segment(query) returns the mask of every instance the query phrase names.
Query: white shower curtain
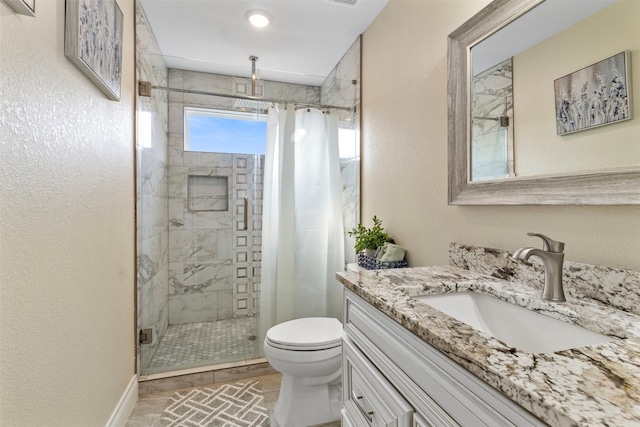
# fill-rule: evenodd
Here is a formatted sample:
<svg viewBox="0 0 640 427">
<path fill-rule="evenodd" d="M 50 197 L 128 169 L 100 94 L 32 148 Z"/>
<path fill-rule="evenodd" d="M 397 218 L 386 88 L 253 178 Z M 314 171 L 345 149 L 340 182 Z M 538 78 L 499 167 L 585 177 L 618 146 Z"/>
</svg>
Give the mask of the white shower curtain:
<svg viewBox="0 0 640 427">
<path fill-rule="evenodd" d="M 270 107 L 268 119 L 264 177 L 263 216 L 259 335 L 262 341 L 269 327 L 290 319 L 316 316 L 341 318 L 341 302 L 342 288 L 335 279 L 335 272 L 344 270 L 344 236 L 341 201 L 342 188 L 339 163 L 337 115 L 314 109 L 295 110 L 292 105 Z"/>
</svg>

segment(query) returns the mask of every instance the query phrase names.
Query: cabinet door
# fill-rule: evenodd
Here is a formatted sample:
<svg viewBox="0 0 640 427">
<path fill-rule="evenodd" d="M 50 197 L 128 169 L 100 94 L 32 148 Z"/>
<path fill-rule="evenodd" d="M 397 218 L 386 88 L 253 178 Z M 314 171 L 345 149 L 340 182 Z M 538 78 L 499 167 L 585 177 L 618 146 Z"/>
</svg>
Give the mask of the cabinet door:
<svg viewBox="0 0 640 427">
<path fill-rule="evenodd" d="M 430 422 L 421 415 L 418 413 L 414 413 L 413 418 L 412 427 L 435 427 L 435 425 Z"/>
<path fill-rule="evenodd" d="M 342 415 L 342 419 L 341 423 L 342 427 L 356 427 L 356 424 L 352 421 L 351 417 L 347 411 L 345 410 L 347 409 L 342 409 L 341 413 Z"/>
<path fill-rule="evenodd" d="M 346 289 L 345 294 L 345 313 L 344 320 L 345 340 L 351 341 L 361 351 L 374 367 L 380 371 L 406 399 L 421 416 L 412 426 L 424 425 L 437 427 L 462 426 L 477 427 L 481 426 L 494 427 L 500 426 L 539 427 L 547 426 L 524 409 L 475 376 L 442 353 L 353 293 Z"/>
<path fill-rule="evenodd" d="M 364 426 L 381 427 L 411 427 L 413 409 L 400 394 L 357 348 L 352 345 L 346 338 L 343 342 L 343 398 L 344 408 L 350 418 L 354 427 Z"/>
</svg>

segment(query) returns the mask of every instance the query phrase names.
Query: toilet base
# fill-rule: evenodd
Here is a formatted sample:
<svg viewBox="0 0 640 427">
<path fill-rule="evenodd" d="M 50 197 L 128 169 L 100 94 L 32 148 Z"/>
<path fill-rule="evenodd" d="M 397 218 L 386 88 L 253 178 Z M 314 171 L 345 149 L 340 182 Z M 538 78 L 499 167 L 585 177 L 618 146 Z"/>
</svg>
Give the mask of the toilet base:
<svg viewBox="0 0 640 427">
<path fill-rule="evenodd" d="M 324 423 L 328 423 L 340 420 L 341 400 L 341 381 L 329 384 L 308 385 L 310 378 L 306 377 L 299 377 L 283 374 L 280 391 L 274 411 L 274 417 L 280 427 L 292 427 L 311 426 Z"/>
</svg>

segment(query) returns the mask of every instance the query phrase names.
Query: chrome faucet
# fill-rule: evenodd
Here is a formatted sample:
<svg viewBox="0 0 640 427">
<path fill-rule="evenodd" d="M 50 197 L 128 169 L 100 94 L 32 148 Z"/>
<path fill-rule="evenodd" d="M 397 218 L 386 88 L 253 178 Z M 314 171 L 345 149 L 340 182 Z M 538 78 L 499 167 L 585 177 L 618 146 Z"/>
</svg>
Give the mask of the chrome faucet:
<svg viewBox="0 0 640 427">
<path fill-rule="evenodd" d="M 544 300 L 555 302 L 562 302 L 566 301 L 563 290 L 562 275 L 564 252 L 564 243 L 553 240 L 546 236 L 536 233 L 527 233 L 528 236 L 535 236 L 540 237 L 543 241 L 543 250 L 531 247 L 520 248 L 513 253 L 512 257 L 516 259 L 526 260 L 533 255 L 540 257 L 543 263 L 545 271 L 545 281 L 542 296 Z"/>
</svg>

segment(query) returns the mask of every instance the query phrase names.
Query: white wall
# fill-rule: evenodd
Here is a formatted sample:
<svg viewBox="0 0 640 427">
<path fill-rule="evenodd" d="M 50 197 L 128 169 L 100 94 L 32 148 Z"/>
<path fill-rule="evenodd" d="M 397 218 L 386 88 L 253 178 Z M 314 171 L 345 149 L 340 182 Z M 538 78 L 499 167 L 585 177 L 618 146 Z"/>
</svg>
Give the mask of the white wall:
<svg viewBox="0 0 640 427">
<path fill-rule="evenodd" d="M 17 15 L 4 2 L 0 2 L 0 165 L 0 291 L 0 426 L 105 426 L 135 374 L 134 321 L 135 229 L 134 216 L 134 67 L 133 0 L 118 0 L 125 17 L 124 28 L 122 101 L 109 101 L 64 55 L 64 0 L 37 0 L 36 18 Z"/>
<path fill-rule="evenodd" d="M 526 235 L 527 231 L 541 232 L 566 243 L 566 259 L 574 261 L 640 270 L 640 207 L 520 206 L 447 206 L 447 36 L 489 2 L 474 0 L 392 0 L 363 35 L 363 87 L 362 216 L 364 224 L 371 225 L 371 216 L 377 215 L 397 242 L 408 249 L 411 266 L 446 264 L 449 241 L 508 249 L 541 244 Z"/>
</svg>

